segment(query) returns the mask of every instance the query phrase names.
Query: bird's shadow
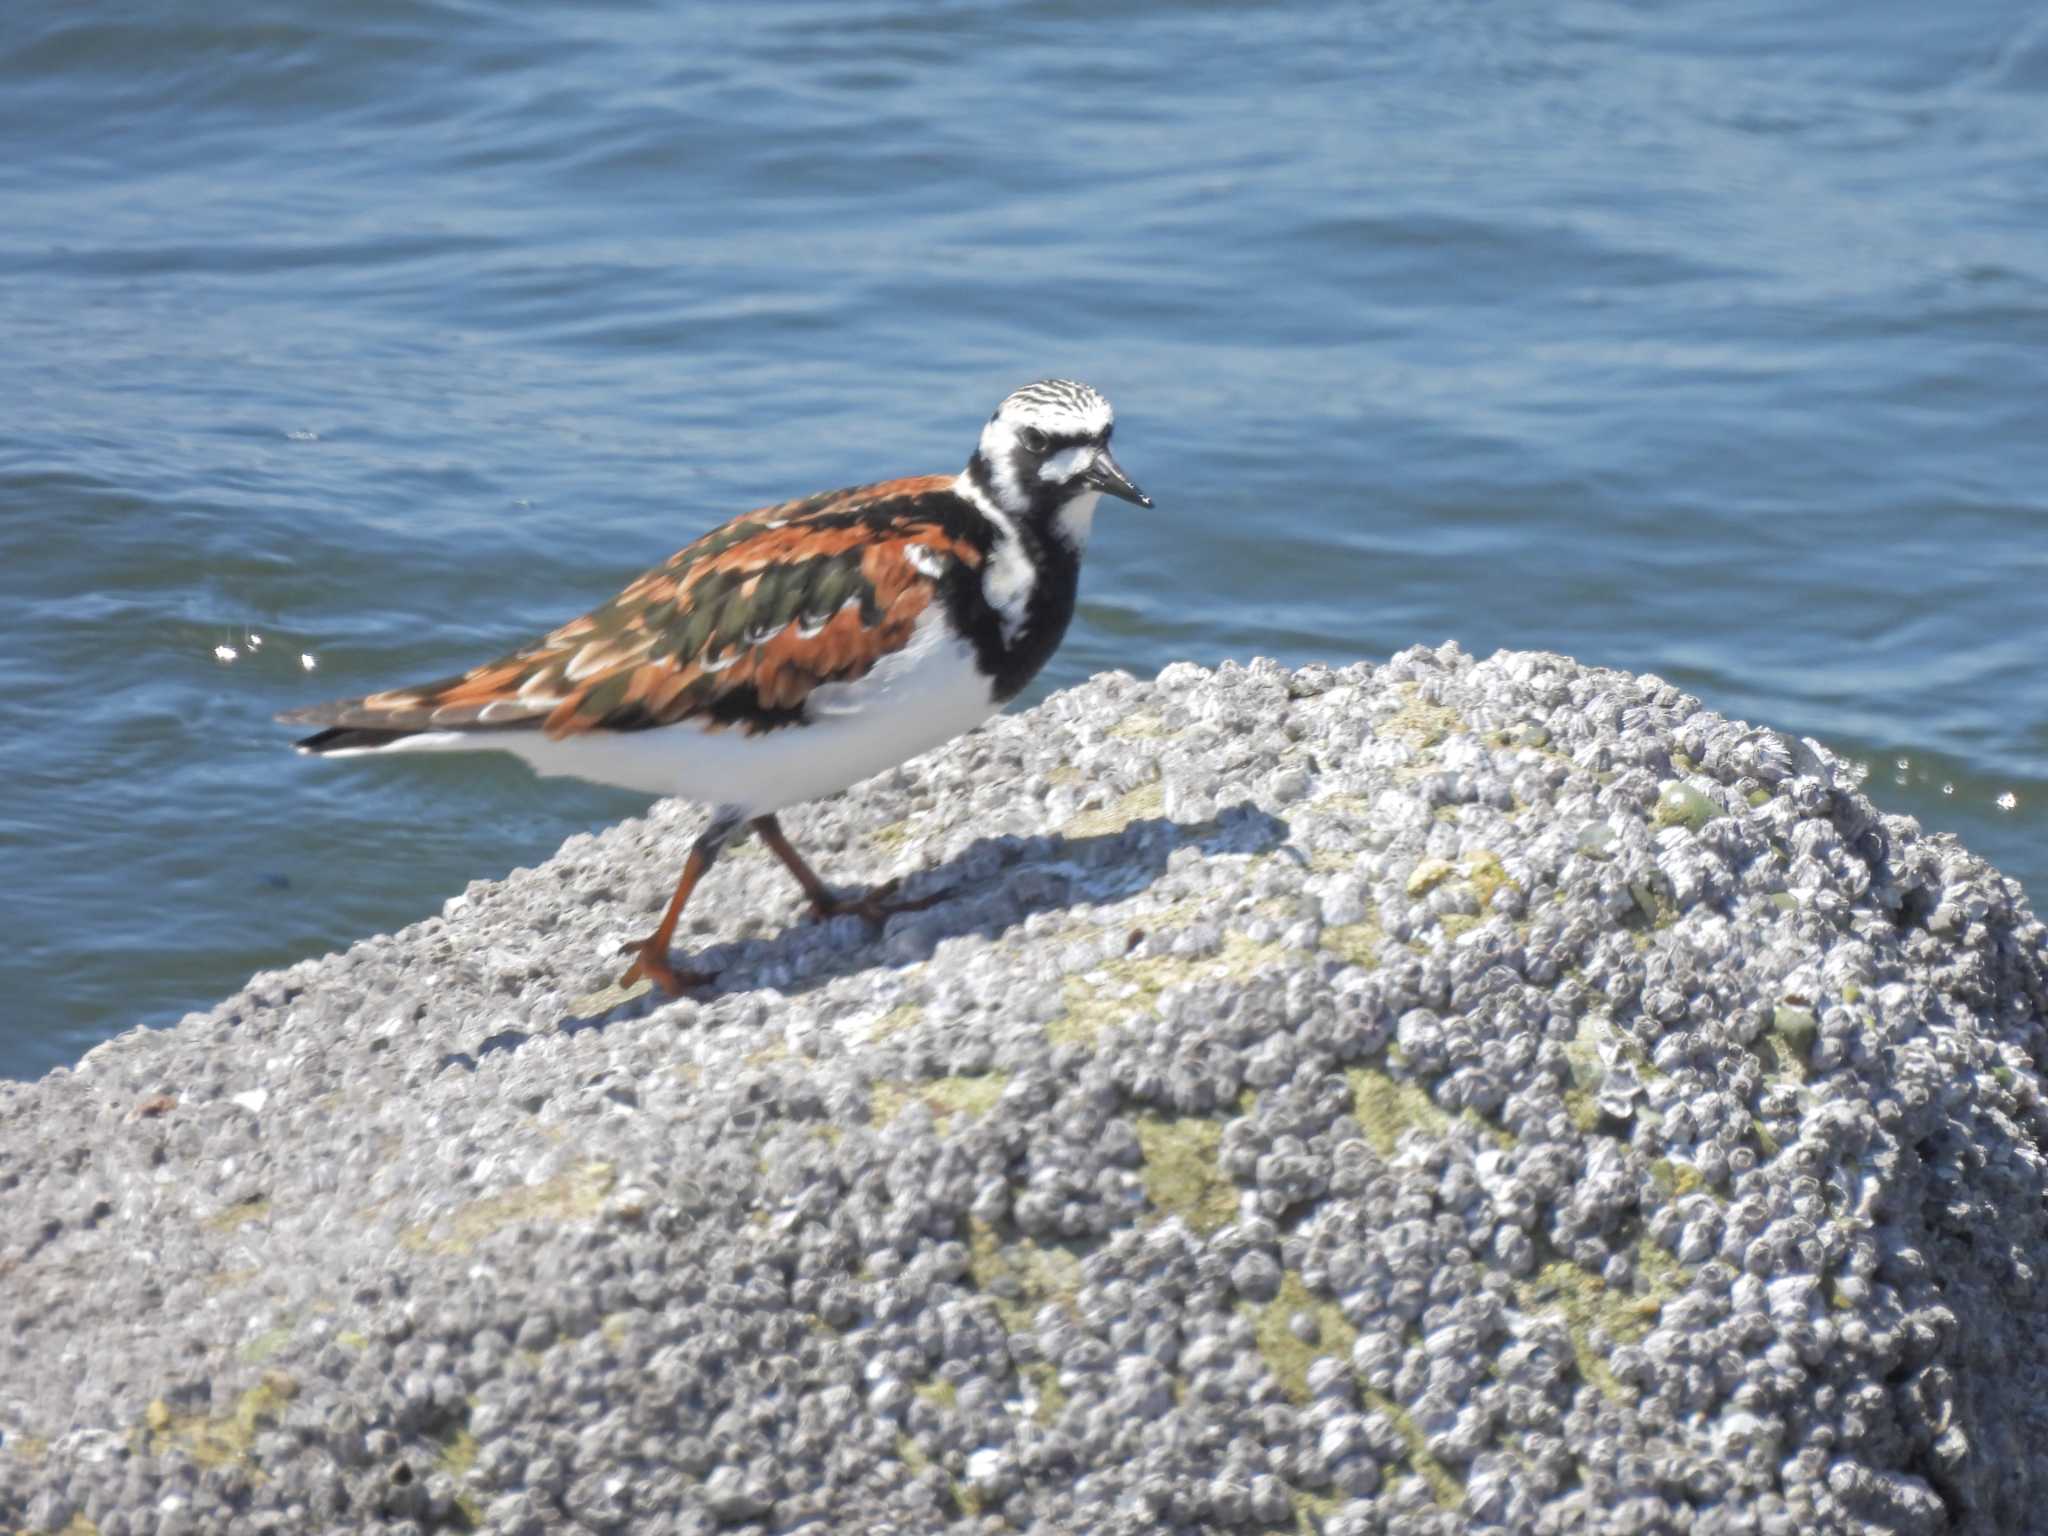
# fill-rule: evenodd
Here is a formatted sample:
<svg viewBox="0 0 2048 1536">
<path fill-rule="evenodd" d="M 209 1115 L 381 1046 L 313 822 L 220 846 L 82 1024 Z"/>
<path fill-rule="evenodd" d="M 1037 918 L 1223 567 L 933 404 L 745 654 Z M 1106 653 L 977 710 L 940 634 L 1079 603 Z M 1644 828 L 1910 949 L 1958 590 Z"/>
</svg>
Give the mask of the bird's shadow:
<svg viewBox="0 0 2048 1536">
<path fill-rule="evenodd" d="M 930 897 L 930 905 L 910 912 L 885 933 L 870 931 L 858 941 L 818 956 L 805 938 L 814 925 L 803 920 L 772 936 L 713 944 L 689 956 L 689 964 L 712 973 L 713 981 L 684 995 L 706 1002 L 773 984 L 783 996 L 801 995 L 850 975 L 878 968 L 900 969 L 926 960 L 948 939 L 976 933 L 994 939 L 1035 913 L 1081 904 L 1110 905 L 1137 895 L 1161 877 L 1175 853 L 1189 847 L 1208 855 L 1261 853 L 1283 845 L 1290 835 L 1287 823 L 1247 801 L 1223 808 L 1212 819 L 1182 823 L 1158 817 L 1136 819 L 1113 832 L 982 837 L 945 862 L 923 868 L 905 879 L 902 895 L 911 901 Z M 612 988 L 573 1003 L 554 1027 L 569 1035 L 641 1015 L 666 999 Z M 490 1037 L 471 1052 L 451 1053 L 442 1064 L 474 1067 L 480 1057 L 521 1047 L 531 1035 L 508 1029 Z M 800 943 L 810 951 L 799 975 L 791 964 Z"/>
</svg>

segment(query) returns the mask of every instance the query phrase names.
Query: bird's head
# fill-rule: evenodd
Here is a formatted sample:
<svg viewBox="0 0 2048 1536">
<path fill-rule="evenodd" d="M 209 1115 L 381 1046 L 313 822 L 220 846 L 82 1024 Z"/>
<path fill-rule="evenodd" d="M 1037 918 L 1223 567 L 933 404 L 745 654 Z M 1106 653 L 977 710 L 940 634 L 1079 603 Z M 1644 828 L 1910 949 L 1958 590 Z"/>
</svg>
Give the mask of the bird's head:
<svg viewBox="0 0 2048 1536">
<path fill-rule="evenodd" d="M 1033 383 L 1006 396 L 982 431 L 975 464 L 969 469 L 986 493 L 1003 511 L 1022 516 L 1037 510 L 1056 514 L 1084 496 L 1091 511 L 1097 494 L 1103 492 L 1148 508 L 1153 503 L 1124 472 L 1109 451 L 1115 416 L 1107 400 L 1087 384 L 1055 379 Z"/>
</svg>

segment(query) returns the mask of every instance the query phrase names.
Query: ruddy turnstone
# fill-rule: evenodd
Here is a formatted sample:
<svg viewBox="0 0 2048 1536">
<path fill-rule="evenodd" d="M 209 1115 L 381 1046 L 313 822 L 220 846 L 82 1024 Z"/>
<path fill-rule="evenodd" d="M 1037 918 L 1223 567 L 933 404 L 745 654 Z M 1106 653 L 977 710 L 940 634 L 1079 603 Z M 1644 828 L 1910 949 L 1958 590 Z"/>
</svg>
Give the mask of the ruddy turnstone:
<svg viewBox="0 0 2048 1536">
<path fill-rule="evenodd" d="M 1101 493 L 1152 505 L 1111 456 L 1112 407 L 1087 384 L 1045 379 L 1008 395 L 982 430 L 977 448 L 960 474 L 897 479 L 819 494 L 743 514 L 690 544 L 601 606 L 508 655 L 451 678 L 293 711 L 280 721 L 323 728 L 295 744 L 302 753 L 331 756 L 484 749 L 511 751 L 544 775 L 566 775 L 706 803 L 712 818 L 688 854 L 671 902 L 621 983 L 648 978 L 672 994 L 709 978 L 671 966 L 669 944 L 689 896 L 725 846 L 749 827 L 784 862 L 821 918 L 849 911 L 877 921 L 889 912 L 893 883 L 856 900 L 837 898 L 793 848 L 775 818 L 781 808 L 833 793 L 974 728 L 1022 690 L 1060 644 L 1074 611 L 1080 563 Z"/>
</svg>

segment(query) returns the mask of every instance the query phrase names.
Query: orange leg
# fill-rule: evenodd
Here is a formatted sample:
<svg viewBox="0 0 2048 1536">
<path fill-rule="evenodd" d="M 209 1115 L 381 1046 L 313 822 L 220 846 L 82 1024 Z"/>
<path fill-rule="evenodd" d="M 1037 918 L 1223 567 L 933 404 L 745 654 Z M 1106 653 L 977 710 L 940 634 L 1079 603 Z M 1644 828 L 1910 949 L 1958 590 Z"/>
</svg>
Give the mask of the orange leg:
<svg viewBox="0 0 2048 1536">
<path fill-rule="evenodd" d="M 754 818 L 750 824 L 766 846 L 785 864 L 811 904 L 815 918 L 821 922 L 838 915 L 854 914 L 877 926 L 894 912 L 920 910 L 938 900 L 941 893 L 912 902 L 896 902 L 889 899 L 901 881 L 891 880 L 857 898 L 843 898 L 834 894 L 789 842 L 774 814 Z"/>
<path fill-rule="evenodd" d="M 692 892 L 740 823 L 738 816 L 721 810 L 689 853 L 675 891 L 654 934 L 644 940 L 624 946 L 623 952 L 638 955 L 619 984 L 628 988 L 643 978 L 653 981 L 672 997 L 689 987 L 703 985 L 713 979 L 706 973 L 676 970 L 669 962 L 668 955 L 674 931 Z"/>
</svg>

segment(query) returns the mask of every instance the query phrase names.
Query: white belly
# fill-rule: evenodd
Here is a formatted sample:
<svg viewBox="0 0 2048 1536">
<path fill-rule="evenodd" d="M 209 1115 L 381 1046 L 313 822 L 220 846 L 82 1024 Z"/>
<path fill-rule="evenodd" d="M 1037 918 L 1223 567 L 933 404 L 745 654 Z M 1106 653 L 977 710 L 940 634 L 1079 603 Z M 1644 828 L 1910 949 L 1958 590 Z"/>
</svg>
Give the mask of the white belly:
<svg viewBox="0 0 2048 1536">
<path fill-rule="evenodd" d="M 552 741 L 537 733 L 424 732 L 373 751 L 497 749 L 515 753 L 542 775 L 575 777 L 658 795 L 677 795 L 710 805 L 730 805 L 756 816 L 836 792 L 965 733 L 997 712 L 987 680 L 975 669 L 970 648 L 949 635 L 935 606 L 922 617 L 908 646 L 883 660 L 863 679 L 816 689 L 807 704 L 809 722 L 749 735 L 736 725 L 711 730 L 691 724 L 625 733 L 590 733 Z"/>
</svg>

